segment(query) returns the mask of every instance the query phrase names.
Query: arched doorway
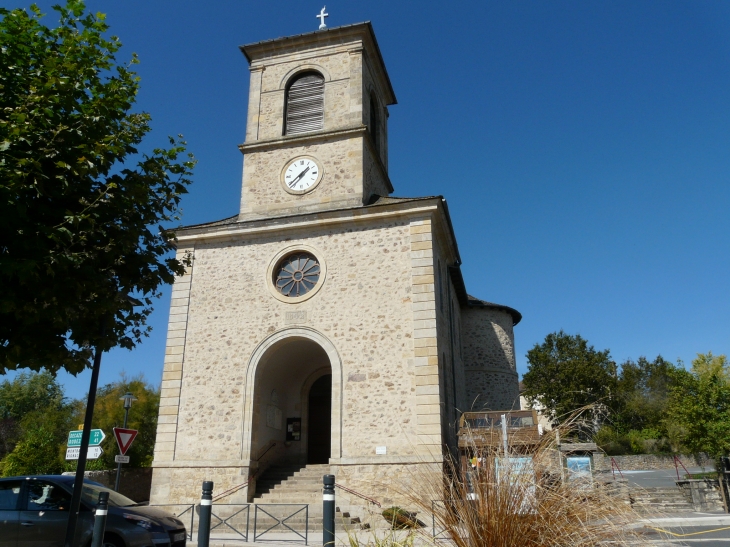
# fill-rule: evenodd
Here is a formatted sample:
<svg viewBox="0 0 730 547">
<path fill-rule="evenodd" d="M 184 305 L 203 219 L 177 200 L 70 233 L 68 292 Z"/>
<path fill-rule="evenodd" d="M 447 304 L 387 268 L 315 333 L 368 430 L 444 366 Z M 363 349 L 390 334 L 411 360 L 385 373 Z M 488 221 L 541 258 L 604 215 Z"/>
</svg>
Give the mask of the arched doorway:
<svg viewBox="0 0 730 547">
<path fill-rule="evenodd" d="M 250 460 L 254 466 L 318 462 L 327 463 L 329 459 L 341 457 L 341 361 L 332 343 L 320 333 L 306 327 L 295 327 L 276 332 L 261 343 L 252 355 L 247 371 L 246 394 L 244 400 L 244 459 Z M 287 435 L 291 419 L 297 421 L 298 435 Z M 315 417 L 310 421 L 310 396 Z M 314 430 L 312 438 L 310 434 L 310 422 Z M 310 459 L 310 443 L 314 446 Z"/>
<path fill-rule="evenodd" d="M 331 424 L 332 374 L 322 376 L 311 385 L 308 398 L 308 422 L 307 426 L 308 438 L 307 464 L 323 464 L 329 463 L 331 442 Z"/>
</svg>

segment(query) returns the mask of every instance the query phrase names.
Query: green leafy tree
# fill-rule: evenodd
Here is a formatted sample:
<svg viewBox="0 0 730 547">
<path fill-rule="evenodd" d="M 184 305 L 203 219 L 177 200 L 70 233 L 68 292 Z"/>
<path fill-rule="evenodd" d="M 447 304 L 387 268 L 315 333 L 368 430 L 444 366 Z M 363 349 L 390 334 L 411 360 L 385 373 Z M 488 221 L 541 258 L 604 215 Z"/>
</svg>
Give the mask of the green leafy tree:
<svg viewBox="0 0 730 547">
<path fill-rule="evenodd" d="M 629 360 L 622 363 L 611 407 L 613 411 L 611 421 L 618 431 L 625 432 L 632 431 L 653 430 L 654 434 L 663 435 L 665 414 L 671 390 L 676 377 L 677 367 L 658 355 L 654 361 L 650 361 L 644 357 L 640 357 L 636 362 Z"/>
<path fill-rule="evenodd" d="M 22 421 L 32 416 L 60 412 L 67 406 L 64 399 L 62 387 L 58 383 L 55 377 L 46 370 L 39 373 L 21 373 L 12 380 L 5 380 L 0 385 L 0 458 L 11 452 L 24 431 L 21 425 Z"/>
<path fill-rule="evenodd" d="M 524 390 L 523 394 L 532 405 L 540 407 L 551 422 L 558 423 L 574 411 L 590 405 L 605 404 L 616 390 L 616 364 L 611 360 L 609 350 L 598 351 L 579 335 L 570 335 L 562 331 L 549 334 L 542 344 L 537 344 L 527 352 L 528 370 L 523 377 Z M 592 413 L 592 419 L 598 419 L 597 414 Z"/>
<path fill-rule="evenodd" d="M 86 14 L 83 1 L 69 0 L 65 7 L 53 7 L 60 15 L 59 27 L 51 29 L 41 23 L 42 13 L 34 4 L 29 11 L 0 9 L 0 254 L 0 371 L 22 367 L 54 371 L 63 368 L 75 374 L 87 367 L 95 346 L 105 350 L 117 346 L 133 348 L 149 330 L 146 321 L 161 287 L 183 272 L 184 263 L 170 255 L 175 234 L 163 225 L 179 218 L 179 200 L 186 191 L 194 162 L 180 140 L 170 139 L 170 147 L 143 154 L 136 149 L 150 129 L 150 115 L 132 112 L 140 81 L 130 67 L 138 62 L 134 54 L 128 64 L 119 64 L 115 56 L 122 45 L 117 37 L 108 37 L 104 14 Z M 128 295 L 141 299 L 141 306 L 134 307 Z"/>
<path fill-rule="evenodd" d="M 677 370 L 675 384 L 672 389 L 667 415 L 667 421 L 680 431 L 681 441 L 692 453 L 706 453 L 711 457 L 716 458 L 730 454 L 730 363 L 725 355 L 715 356 L 710 352 L 706 354 L 699 354 L 692 362 L 691 371 Z"/>
<path fill-rule="evenodd" d="M 71 406 L 63 396 L 63 391 L 54 376 L 46 371 L 38 373 L 21 373 L 11 381 L 6 380 L 0 384 L 0 415 L 5 426 L 2 430 L 2 472 L 7 476 L 11 475 L 35 473 L 57 473 L 64 467 L 63 451 L 68 431 L 71 426 Z"/>
<path fill-rule="evenodd" d="M 124 467 L 147 467 L 152 464 L 160 397 L 159 389 L 148 384 L 142 375 L 130 379 L 122 374 L 119 381 L 105 385 L 97 391 L 94 413 L 93 428 L 103 430 L 107 436 L 101 445 L 104 451 L 100 459 L 87 461 L 87 469 L 112 469 L 117 467 L 113 457 L 119 453 L 112 429 L 123 426 L 124 418 L 124 410 L 123 403 L 120 399 L 125 393 L 130 392 L 138 399 L 132 403 L 128 419 L 128 428 L 138 430 L 138 434 L 127 454 L 131 461 Z M 76 401 L 74 419 L 80 424 L 83 420 L 85 406 L 84 401 Z M 70 470 L 76 468 L 71 465 Z"/>
<path fill-rule="evenodd" d="M 65 468 L 59 453 L 59 440 L 57 434 L 53 427 L 41 423 L 37 423 L 27 429 L 21 440 L 16 445 L 13 451 L 2 460 L 2 472 L 4 476 L 11 476 L 41 474 L 58 474 Z"/>
</svg>

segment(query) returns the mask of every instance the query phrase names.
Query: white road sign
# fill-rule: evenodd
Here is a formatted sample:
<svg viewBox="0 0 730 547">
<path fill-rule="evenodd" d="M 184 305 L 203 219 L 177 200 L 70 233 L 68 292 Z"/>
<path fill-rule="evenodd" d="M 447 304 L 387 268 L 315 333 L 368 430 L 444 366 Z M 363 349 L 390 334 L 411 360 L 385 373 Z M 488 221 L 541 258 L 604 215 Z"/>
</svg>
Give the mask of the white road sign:
<svg viewBox="0 0 730 547">
<path fill-rule="evenodd" d="M 103 449 L 99 446 L 89 446 L 87 453 L 87 459 L 98 459 L 103 453 Z M 79 447 L 71 447 L 67 448 L 66 455 L 66 460 L 75 460 L 79 459 L 80 449 Z"/>
<path fill-rule="evenodd" d="M 130 456 L 119 455 L 115 455 L 115 463 L 129 463 L 130 459 Z"/>
</svg>

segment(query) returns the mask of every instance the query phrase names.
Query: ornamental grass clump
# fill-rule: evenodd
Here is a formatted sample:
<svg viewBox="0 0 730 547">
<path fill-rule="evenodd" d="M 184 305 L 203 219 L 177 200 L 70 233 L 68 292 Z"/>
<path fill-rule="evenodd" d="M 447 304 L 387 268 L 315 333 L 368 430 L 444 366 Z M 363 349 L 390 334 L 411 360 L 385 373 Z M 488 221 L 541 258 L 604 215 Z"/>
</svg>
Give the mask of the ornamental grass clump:
<svg viewBox="0 0 730 547">
<path fill-rule="evenodd" d="M 539 547 L 548 546 L 583 547 L 605 545 L 641 544 L 641 538 L 629 524 L 639 519 L 627 501 L 611 494 L 614 485 L 593 479 L 590 474 L 569 480 L 562 466 L 555 431 L 542 436 L 538 445 L 529 449 L 508 449 L 505 454 L 500 431 L 496 430 L 494 442 L 483 443 L 490 447 L 472 446 L 466 468 L 462 469 L 453 461 L 447 464 L 442 485 L 434 485 L 432 480 L 430 490 L 410 497 L 419 508 L 419 515 L 433 515 L 434 536 L 432 540 L 440 543 L 446 541 L 458 547 Z M 567 427 L 562 427 L 562 438 L 567 438 Z"/>
</svg>

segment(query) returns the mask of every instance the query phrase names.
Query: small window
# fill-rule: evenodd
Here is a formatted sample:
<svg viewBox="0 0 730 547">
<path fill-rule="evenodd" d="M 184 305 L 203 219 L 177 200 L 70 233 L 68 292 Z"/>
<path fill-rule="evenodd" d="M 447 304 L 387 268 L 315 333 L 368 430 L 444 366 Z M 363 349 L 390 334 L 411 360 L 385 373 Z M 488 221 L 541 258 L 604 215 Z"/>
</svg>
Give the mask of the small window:
<svg viewBox="0 0 730 547">
<path fill-rule="evenodd" d="M 298 76 L 289 86 L 287 91 L 286 102 L 285 134 L 295 134 L 319 130 L 323 129 L 324 107 L 324 78 L 319 74 L 310 72 Z"/>
<path fill-rule="evenodd" d="M 275 270 L 275 285 L 278 291 L 283 295 L 287 297 L 299 297 L 304 295 L 311 291 L 319 281 L 321 272 L 320 264 L 313 254 L 305 252 L 300 253 L 296 253 L 286 256 L 279 264 Z"/>
<path fill-rule="evenodd" d="M 379 153 L 380 147 L 379 138 L 378 109 L 377 102 L 374 96 L 371 94 L 370 101 L 370 118 L 369 129 L 373 142 L 375 148 Z"/>
</svg>

